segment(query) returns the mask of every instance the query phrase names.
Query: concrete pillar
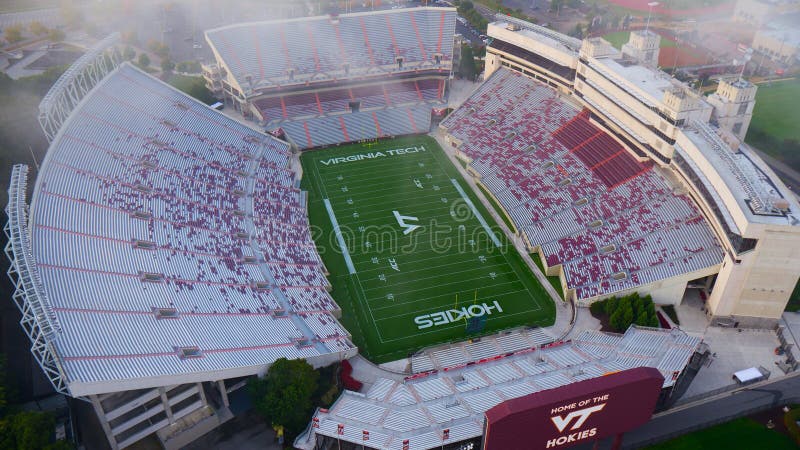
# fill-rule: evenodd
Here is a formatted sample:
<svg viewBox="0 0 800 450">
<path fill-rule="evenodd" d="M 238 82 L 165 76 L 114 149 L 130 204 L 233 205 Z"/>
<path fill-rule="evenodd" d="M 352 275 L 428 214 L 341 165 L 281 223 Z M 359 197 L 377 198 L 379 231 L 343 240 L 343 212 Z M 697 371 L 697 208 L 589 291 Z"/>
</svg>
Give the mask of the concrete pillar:
<svg viewBox="0 0 800 450">
<path fill-rule="evenodd" d="M 97 395 L 91 395 L 90 397 L 94 410 L 101 425 L 106 435 L 112 450 L 116 450 L 119 448 L 116 440 L 111 430 L 110 424 L 107 421 L 105 412 L 99 399 Z"/>
<path fill-rule="evenodd" d="M 229 407 L 230 406 L 225 384 L 224 380 L 220 380 L 217 382 L 218 388 L 219 388 L 222 400 L 225 407 Z"/>
<path fill-rule="evenodd" d="M 198 393 L 200 397 L 201 401 L 204 406 L 208 405 L 206 397 L 203 388 L 202 383 L 197 383 L 196 385 L 198 389 Z"/>
<path fill-rule="evenodd" d="M 163 387 L 159 387 L 158 389 L 163 406 L 170 424 L 174 423 L 173 415 L 166 392 L 166 389 Z"/>
</svg>

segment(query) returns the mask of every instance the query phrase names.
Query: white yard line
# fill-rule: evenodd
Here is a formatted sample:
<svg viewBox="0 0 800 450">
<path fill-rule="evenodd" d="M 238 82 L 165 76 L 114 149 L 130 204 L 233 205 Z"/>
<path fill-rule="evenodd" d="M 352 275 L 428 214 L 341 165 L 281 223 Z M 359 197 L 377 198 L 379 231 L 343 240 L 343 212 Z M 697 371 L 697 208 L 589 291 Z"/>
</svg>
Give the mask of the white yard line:
<svg viewBox="0 0 800 450">
<path fill-rule="evenodd" d="M 412 283 L 423 280 L 436 279 L 442 277 L 439 273 L 441 268 L 454 264 L 448 264 L 441 266 L 431 267 L 428 269 L 422 269 L 417 271 L 437 272 L 437 275 L 430 277 L 414 277 L 412 280 L 391 282 L 388 280 L 391 278 L 404 277 L 400 279 L 408 278 L 405 276 L 416 271 L 414 271 L 395 273 L 388 272 L 386 276 L 386 285 L 372 288 L 368 288 L 365 290 L 370 291 L 378 289 L 391 288 L 409 283 Z M 502 262 L 495 264 L 481 265 L 476 267 L 460 271 L 450 271 L 446 273 L 446 276 L 452 276 L 478 270 L 487 270 L 491 271 L 491 268 L 507 266 L 507 262 Z M 502 272 L 503 274 L 514 273 L 513 270 L 509 272 Z M 462 263 L 454 263 L 461 265 Z M 500 272 L 496 272 L 495 273 L 500 274 Z"/>
<path fill-rule="evenodd" d="M 447 293 L 419 299 L 403 302 L 399 302 L 380 307 L 370 308 L 374 311 L 379 311 L 399 307 L 405 307 L 417 303 L 423 302 L 441 297 L 448 297 L 453 295 L 455 293 Z M 527 292 L 527 289 L 518 290 L 499 292 L 495 292 L 490 295 L 497 297 L 505 296 L 522 292 Z M 416 313 L 422 313 L 428 311 L 434 311 L 441 308 L 425 308 L 423 309 L 415 310 Z M 470 292 L 468 291 L 457 291 L 460 292 Z M 466 303 L 471 303 L 470 301 L 466 301 Z M 494 286 L 488 286 L 493 288 Z"/>
<path fill-rule="evenodd" d="M 454 186 L 458 191 L 464 200 L 471 209 L 475 216 L 479 221 L 496 246 L 500 247 L 502 246 L 499 240 L 495 234 L 491 229 L 485 220 L 469 198 L 463 190 L 460 185 L 456 179 L 451 179 L 451 181 Z"/>
</svg>

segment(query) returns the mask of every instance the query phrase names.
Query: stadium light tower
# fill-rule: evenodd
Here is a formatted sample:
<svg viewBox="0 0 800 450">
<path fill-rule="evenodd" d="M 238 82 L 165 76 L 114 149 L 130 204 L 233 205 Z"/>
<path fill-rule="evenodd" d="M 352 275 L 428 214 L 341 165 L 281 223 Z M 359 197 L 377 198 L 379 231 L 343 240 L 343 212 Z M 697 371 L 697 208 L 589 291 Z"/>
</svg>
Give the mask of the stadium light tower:
<svg viewBox="0 0 800 450">
<path fill-rule="evenodd" d="M 659 2 L 650 2 L 647 4 L 649 8 L 648 17 L 646 25 L 645 33 L 646 35 L 649 29 L 649 24 L 651 19 L 652 11 L 653 7 L 659 5 Z"/>
</svg>

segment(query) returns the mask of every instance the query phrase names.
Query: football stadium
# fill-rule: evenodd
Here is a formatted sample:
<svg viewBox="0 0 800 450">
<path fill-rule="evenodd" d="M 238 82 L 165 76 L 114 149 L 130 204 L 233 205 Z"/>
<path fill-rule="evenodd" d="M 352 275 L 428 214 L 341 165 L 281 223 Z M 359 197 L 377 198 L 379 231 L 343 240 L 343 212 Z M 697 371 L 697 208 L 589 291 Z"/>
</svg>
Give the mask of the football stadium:
<svg viewBox="0 0 800 450">
<path fill-rule="evenodd" d="M 624 334 L 576 329 L 576 316 L 596 301 L 637 292 L 664 306 L 680 304 L 688 290 L 700 292 L 711 325 L 768 328 L 776 325 L 800 274 L 800 206 L 791 192 L 743 140 L 752 115 L 756 86 L 740 78 L 726 80 L 707 98 L 657 69 L 658 34 L 636 31 L 621 52 L 599 37 L 580 40 L 502 14 L 489 24 L 485 74 L 461 103 L 450 102 L 455 60 L 456 9 L 429 6 L 229 25 L 204 32 L 215 60 L 202 67 L 207 86 L 228 108 L 216 111 L 123 60 L 118 33 L 99 42 L 61 76 L 41 103 L 39 120 L 50 145 L 35 178 L 24 164 L 12 168 L 5 232 L 17 306 L 36 361 L 57 391 L 91 406 L 111 448 L 127 448 L 149 437 L 166 449 L 179 449 L 234 417 L 230 397 L 280 358 L 303 359 L 317 368 L 359 357 L 377 374 L 359 389 L 344 390 L 330 408 L 318 408 L 294 443 L 295 448 L 454 449 L 558 448 L 619 434 L 639 426 L 683 392 L 709 349 L 701 337 L 679 330 L 632 325 Z M 527 446 L 514 447 L 510 433 L 521 428 L 536 431 Z M 627 409 L 631 420 L 617 421 L 612 412 Z"/>
</svg>

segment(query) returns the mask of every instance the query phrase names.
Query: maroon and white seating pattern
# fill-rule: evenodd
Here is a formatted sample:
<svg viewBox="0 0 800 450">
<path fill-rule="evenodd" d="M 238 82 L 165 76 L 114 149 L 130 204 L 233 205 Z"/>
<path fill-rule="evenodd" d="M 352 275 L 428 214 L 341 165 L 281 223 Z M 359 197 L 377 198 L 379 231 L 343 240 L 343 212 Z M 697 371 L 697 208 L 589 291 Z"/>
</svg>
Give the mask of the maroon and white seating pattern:
<svg viewBox="0 0 800 450">
<path fill-rule="evenodd" d="M 285 122 L 280 127 L 290 140 L 301 149 L 305 149 L 324 146 L 346 142 L 354 142 L 367 139 L 375 139 L 390 136 L 397 136 L 424 133 L 429 131 L 431 119 L 431 106 L 420 105 L 415 107 L 397 107 L 381 109 L 374 111 L 366 111 L 334 116 L 324 116 Z"/>
<path fill-rule="evenodd" d="M 206 355 L 191 370 L 211 370 L 263 364 L 279 357 L 307 357 L 352 347 L 348 334 L 332 316 L 339 308 L 329 296 L 323 266 L 310 235 L 304 193 L 298 189 L 294 174 L 288 167 L 289 145 L 232 121 L 125 63 L 100 83 L 71 116 L 50 149 L 37 186 L 31 232 L 43 284 L 47 286 L 54 311 L 64 326 L 86 327 L 85 334 L 74 328 L 61 340 L 60 354 L 85 370 L 87 379 L 106 376 L 90 367 L 98 357 L 121 364 L 130 357 L 131 373 L 162 374 L 181 363 L 172 346 L 197 345 Z M 160 321 L 154 310 L 174 309 L 175 320 Z M 310 344 L 298 347 L 298 340 Z"/>
<path fill-rule="evenodd" d="M 206 38 L 223 61 L 227 69 L 240 85 L 270 86 L 279 83 L 283 85 L 301 84 L 310 79 L 341 77 L 345 65 L 349 66 L 351 72 L 359 72 L 363 76 L 363 69 L 373 69 L 368 73 L 373 76 L 389 73 L 411 72 L 421 69 L 449 71 L 452 61 L 456 13 L 453 9 L 435 8 L 410 8 L 399 10 L 388 10 L 339 16 L 336 20 L 326 17 L 312 17 L 299 19 L 232 25 L 206 31 Z M 397 58 L 403 58 L 404 67 L 397 66 Z M 294 74 L 294 78 L 287 77 L 290 72 Z"/>
<path fill-rule="evenodd" d="M 328 115 L 351 113 L 350 103 L 358 102 L 360 111 L 412 105 L 430 102 L 439 102 L 443 100 L 445 81 L 440 79 L 418 79 L 420 80 L 390 81 L 385 83 L 356 86 L 348 88 L 339 88 L 315 92 L 300 92 L 256 99 L 253 103 L 259 111 L 265 124 L 274 125 L 284 121 Z"/>
<path fill-rule="evenodd" d="M 577 299 L 586 299 L 718 265 L 722 260 L 722 251 L 713 233 L 698 209 L 688 197 L 674 193 L 664 178 L 654 170 L 652 164 L 639 162 L 616 140 L 591 122 L 588 110 L 581 112 L 560 98 L 556 91 L 516 72 L 503 68 L 495 73 L 457 110 L 441 123 L 461 143 L 458 150 L 471 159 L 471 165 L 511 217 L 532 248 L 538 247 L 548 266 L 563 266 L 567 287 L 575 289 Z"/>
</svg>

